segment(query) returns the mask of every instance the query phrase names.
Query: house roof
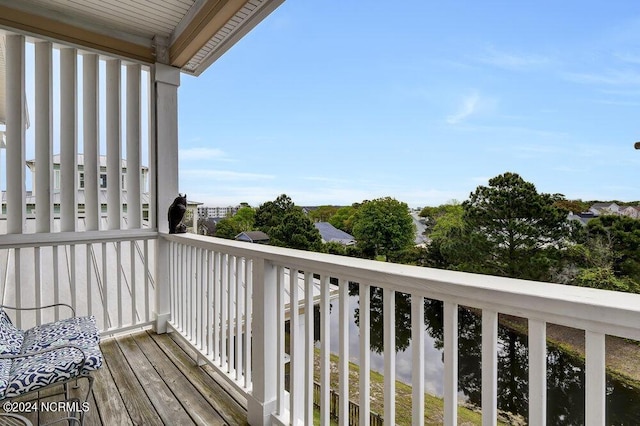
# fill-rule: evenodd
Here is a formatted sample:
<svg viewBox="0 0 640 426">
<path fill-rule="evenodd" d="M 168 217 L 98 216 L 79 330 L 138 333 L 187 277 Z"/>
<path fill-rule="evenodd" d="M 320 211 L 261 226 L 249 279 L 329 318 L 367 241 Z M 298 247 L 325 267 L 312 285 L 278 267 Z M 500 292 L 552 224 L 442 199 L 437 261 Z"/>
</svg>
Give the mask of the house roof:
<svg viewBox="0 0 640 426">
<path fill-rule="evenodd" d="M 328 222 L 315 222 L 314 225 L 320 233 L 322 239 L 326 242 L 339 242 L 343 244 L 355 243 L 355 238 L 351 235 L 341 230 L 336 228 Z"/>
<path fill-rule="evenodd" d="M 598 202 L 600 203 L 596 203 L 592 204 L 591 208 L 601 209 L 604 208 L 609 208 L 613 206 L 619 206 L 615 203 L 608 202 L 610 203 L 602 202 Z"/>
<path fill-rule="evenodd" d="M 237 240 L 254 242 L 261 241 L 269 241 L 269 236 L 265 233 L 261 231 L 246 231 L 239 234 L 235 236 L 236 241 Z"/>
<path fill-rule="evenodd" d="M 145 63 L 161 62 L 179 68 L 185 73 L 198 75 L 279 6 L 285 0 L 54 0 L 0 0 L 0 26 L 54 41 L 75 45 L 82 49 L 104 52 L 112 55 Z"/>
</svg>

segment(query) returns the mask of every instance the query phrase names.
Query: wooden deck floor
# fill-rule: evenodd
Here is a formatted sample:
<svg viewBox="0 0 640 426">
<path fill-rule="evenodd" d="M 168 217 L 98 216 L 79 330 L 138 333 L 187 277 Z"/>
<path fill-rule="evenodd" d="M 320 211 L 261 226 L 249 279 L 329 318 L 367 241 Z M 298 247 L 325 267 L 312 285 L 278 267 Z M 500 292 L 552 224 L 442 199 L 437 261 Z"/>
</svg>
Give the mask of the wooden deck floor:
<svg viewBox="0 0 640 426">
<path fill-rule="evenodd" d="M 168 334 L 158 335 L 151 331 L 141 331 L 116 338 L 103 339 L 101 346 L 105 362 L 102 368 L 93 374 L 95 379 L 92 394 L 89 399 L 90 405 L 85 418 L 85 425 L 238 425 L 247 425 L 246 401 L 237 395 L 232 395 L 215 380 L 216 374 L 209 366 L 198 367 L 191 356 Z M 29 418 L 35 423 L 47 423 L 52 418 L 60 418 L 62 413 L 41 412 L 38 419 L 33 413 Z M 82 383 L 80 390 L 86 389 L 86 384 Z"/>
</svg>

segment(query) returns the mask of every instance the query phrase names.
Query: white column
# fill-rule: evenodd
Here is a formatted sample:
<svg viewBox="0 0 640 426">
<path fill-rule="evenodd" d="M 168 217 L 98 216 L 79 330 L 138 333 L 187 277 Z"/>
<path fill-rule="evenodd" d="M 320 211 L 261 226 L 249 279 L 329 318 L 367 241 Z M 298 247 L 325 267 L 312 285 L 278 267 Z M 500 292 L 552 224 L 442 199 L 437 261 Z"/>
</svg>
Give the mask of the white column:
<svg viewBox="0 0 640 426">
<path fill-rule="evenodd" d="M 424 320 L 424 297 L 413 294 L 411 296 L 411 327 L 412 359 L 413 368 L 412 369 L 412 417 L 414 424 L 423 425 L 425 412 L 424 409 L 424 395 L 425 391 L 424 378 L 425 364 L 424 353 L 424 338 L 425 331 Z"/>
<path fill-rule="evenodd" d="M 585 386 L 586 390 L 585 403 L 586 409 L 585 418 L 587 426 L 605 425 L 606 391 L 606 350 L 605 335 L 597 332 L 585 331 Z"/>
<path fill-rule="evenodd" d="M 253 286 L 252 349 L 253 389 L 247 398 L 248 412 L 248 423 L 252 425 L 260 425 L 271 424 L 270 419 L 271 415 L 276 412 L 277 379 L 276 375 L 278 352 L 276 334 L 277 326 L 277 314 L 274 308 L 277 302 L 277 273 L 275 265 L 262 259 L 253 259 Z M 292 316 L 297 314 L 292 312 Z"/>
<path fill-rule="evenodd" d="M 74 232 L 77 228 L 77 135 L 77 50 L 70 48 L 62 48 L 60 54 L 60 91 L 61 95 L 60 104 L 60 142 L 61 148 L 60 163 L 60 188 L 61 202 L 60 209 L 61 231 Z"/>
<path fill-rule="evenodd" d="M 155 64 L 155 90 L 156 103 L 155 114 L 155 139 L 157 186 L 157 225 L 159 232 L 168 233 L 167 211 L 179 191 L 178 186 L 178 106 L 177 92 L 180 82 L 179 69 L 161 64 Z"/>
<path fill-rule="evenodd" d="M 156 136 L 155 102 L 156 98 L 154 81 L 155 77 L 155 73 L 151 71 L 146 72 L 147 79 L 146 85 L 148 92 L 147 98 L 148 106 L 147 108 L 148 114 L 147 124 L 148 128 L 148 139 L 147 143 L 148 153 L 148 170 L 143 180 L 143 183 L 149 194 L 147 218 L 148 226 L 153 229 L 158 229 L 157 202 L 157 164 L 155 164 L 157 156 Z M 162 222 L 166 222 L 168 218 L 164 217 Z M 176 108 L 176 117 L 177 115 L 177 106 Z"/>
<path fill-rule="evenodd" d="M 50 42 L 38 41 L 35 46 L 35 139 L 35 156 L 37 172 L 34 177 L 33 184 L 36 190 L 36 232 L 43 233 L 50 232 L 53 217 L 52 182 L 52 154 L 53 145 L 52 132 L 52 99 L 53 95 L 52 46 Z"/>
<path fill-rule="evenodd" d="M 126 101 L 127 105 L 126 109 L 127 113 L 126 127 L 127 165 L 126 183 L 127 189 L 127 213 L 128 229 L 134 229 L 141 228 L 142 224 L 141 199 L 141 66 L 136 64 L 127 66 L 127 91 Z"/>
<path fill-rule="evenodd" d="M 457 425 L 457 406 L 458 384 L 458 304 L 445 301 L 443 309 L 444 321 L 444 400 L 444 425 Z"/>
<path fill-rule="evenodd" d="M 305 372 L 304 379 L 305 384 L 304 393 L 305 397 L 304 402 L 304 418 L 305 424 L 313 424 L 313 413 L 314 409 L 313 404 L 314 378 L 314 310 L 314 298 L 313 289 L 314 285 L 313 274 L 306 270 L 304 274 L 305 278 L 305 313 L 304 317 L 305 325 L 304 329 L 305 343 L 305 355 L 304 368 Z"/>
<path fill-rule="evenodd" d="M 482 424 L 495 426 L 497 422 L 497 335 L 498 313 L 494 311 L 485 310 L 482 311 L 482 413 Z"/>
<path fill-rule="evenodd" d="M 289 424 L 297 424 L 302 418 L 302 405 L 304 393 L 303 380 L 304 368 L 302 363 L 303 359 L 303 343 L 302 339 L 304 328 L 304 316 L 299 314 L 299 304 L 300 300 L 299 293 L 300 288 L 298 280 L 298 269 L 294 266 L 289 266 L 289 309 L 290 319 L 289 326 L 290 330 L 289 341 L 290 360 L 289 369 L 290 374 L 289 385 L 289 409 L 290 415 Z"/>
<path fill-rule="evenodd" d="M 6 164 L 7 180 L 6 184 L 7 190 L 7 234 L 19 234 L 23 233 L 26 210 L 25 163 L 25 139 L 26 135 L 25 106 L 25 37 L 18 35 L 6 35 L 6 105 L 7 109 L 6 132 Z"/>
<path fill-rule="evenodd" d="M 122 175 L 121 112 L 121 61 L 117 59 L 111 59 L 106 62 L 106 117 L 107 191 L 107 208 L 108 228 L 112 230 L 121 229 L 122 211 L 121 183 Z"/>
<path fill-rule="evenodd" d="M 349 282 L 341 277 L 339 283 L 339 377 L 339 422 L 340 426 L 347 426 L 349 422 L 348 408 L 349 408 L 349 324 L 350 319 L 349 314 Z"/>
<path fill-rule="evenodd" d="M 150 147 L 150 162 L 151 168 L 156 170 L 156 182 L 153 186 L 157 191 L 156 199 L 158 204 L 154 209 L 158 216 L 154 220 L 158 227 L 158 231 L 162 233 L 168 233 L 168 225 L 167 214 L 168 208 L 178 192 L 178 116 L 177 91 L 180 81 L 179 69 L 157 63 L 153 68 L 155 87 L 153 98 L 154 104 L 152 121 L 154 125 Z M 170 303 L 169 261 L 177 261 L 169 258 L 169 243 L 162 239 L 158 239 L 156 270 L 157 284 L 155 306 L 156 332 L 161 333 L 166 332 L 166 323 L 171 314 Z"/>
<path fill-rule="evenodd" d="M 320 338 L 321 342 L 320 365 L 321 370 L 320 375 L 321 394 L 320 398 L 321 424 L 329 424 L 330 416 L 330 388 L 331 384 L 330 375 L 331 370 L 330 359 L 330 339 L 331 335 L 330 326 L 330 286 L 329 277 L 322 275 L 320 279 L 320 312 L 321 316 L 320 320 L 321 334 Z"/>
<path fill-rule="evenodd" d="M 366 426 L 370 424 L 370 326 L 371 322 L 370 317 L 370 300 L 371 288 L 369 284 L 360 283 L 359 288 L 359 332 L 360 336 L 359 340 L 360 348 L 359 364 L 360 368 L 359 381 L 359 426 Z"/>
<path fill-rule="evenodd" d="M 384 423 L 390 425 L 395 423 L 396 412 L 395 407 L 396 402 L 395 397 L 396 391 L 395 387 L 396 377 L 396 356 L 395 309 L 395 291 L 392 289 L 383 289 L 383 310 L 384 332 L 384 359 L 385 363 L 384 372 Z"/>
<path fill-rule="evenodd" d="M 98 89 L 99 79 L 99 59 L 97 54 L 83 54 L 83 108 L 84 176 L 85 216 L 86 230 L 99 230 L 101 209 L 99 195 L 99 175 L 100 171 L 99 160 L 99 93 Z"/>
<path fill-rule="evenodd" d="M 529 425 L 535 426 L 538 425 L 542 426 L 546 424 L 547 381 L 546 382 L 547 368 L 546 331 L 546 322 L 538 320 L 528 319 L 529 361 Z"/>
</svg>

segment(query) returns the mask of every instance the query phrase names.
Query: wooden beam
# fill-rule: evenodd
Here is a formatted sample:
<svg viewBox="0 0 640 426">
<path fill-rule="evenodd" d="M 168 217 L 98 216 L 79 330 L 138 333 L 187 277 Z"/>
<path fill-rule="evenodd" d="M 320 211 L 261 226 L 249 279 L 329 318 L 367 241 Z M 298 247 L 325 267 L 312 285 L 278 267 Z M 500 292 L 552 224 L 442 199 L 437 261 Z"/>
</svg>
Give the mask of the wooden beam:
<svg viewBox="0 0 640 426">
<path fill-rule="evenodd" d="M 174 40 L 169 49 L 170 65 L 183 68 L 189 61 L 246 3 L 246 0 L 208 0 L 178 37 Z"/>
<path fill-rule="evenodd" d="M 156 62 L 150 40 L 148 46 L 141 45 L 58 21 L 53 19 L 13 8 L 0 4 L 0 27 L 12 28 L 35 35 L 72 44 L 142 62 L 151 63 Z"/>
</svg>

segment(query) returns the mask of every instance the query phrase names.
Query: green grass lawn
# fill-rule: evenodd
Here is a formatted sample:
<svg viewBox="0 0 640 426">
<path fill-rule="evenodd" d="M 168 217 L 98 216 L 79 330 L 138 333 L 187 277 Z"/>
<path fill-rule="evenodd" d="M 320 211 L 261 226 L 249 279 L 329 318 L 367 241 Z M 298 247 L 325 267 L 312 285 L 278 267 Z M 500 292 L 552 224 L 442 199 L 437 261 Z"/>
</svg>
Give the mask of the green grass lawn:
<svg viewBox="0 0 640 426">
<path fill-rule="evenodd" d="M 396 381 L 396 425 L 410 425 L 412 418 L 412 387 L 400 381 Z M 371 411 L 383 415 L 384 411 L 384 376 L 376 371 L 370 371 Z M 444 399 L 425 393 L 425 425 L 443 425 Z M 482 425 L 481 414 L 468 408 L 460 406 L 458 410 L 458 425 Z M 349 395 L 350 400 L 357 403 L 358 399 L 359 366 L 350 362 L 349 371 L 350 380 Z M 331 365 L 330 382 L 335 385 L 336 392 L 339 380 L 338 367 L 338 356 L 333 354 L 330 359 Z M 319 368 L 316 367 L 315 380 L 320 381 Z M 318 420 L 319 425 L 319 412 Z"/>
</svg>

